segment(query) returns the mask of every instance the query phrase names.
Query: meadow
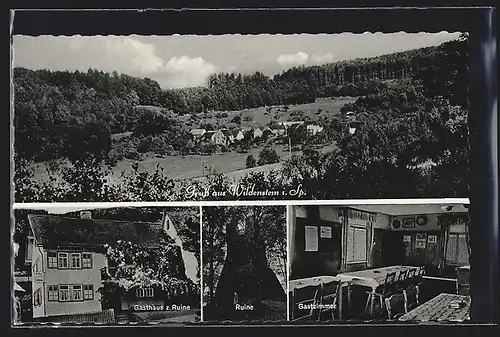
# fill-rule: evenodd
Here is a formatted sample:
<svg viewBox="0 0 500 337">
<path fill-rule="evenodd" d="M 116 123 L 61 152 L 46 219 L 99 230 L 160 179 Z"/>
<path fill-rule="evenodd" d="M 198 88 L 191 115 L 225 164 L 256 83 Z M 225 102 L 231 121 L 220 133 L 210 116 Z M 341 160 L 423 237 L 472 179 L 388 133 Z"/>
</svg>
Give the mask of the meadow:
<svg viewBox="0 0 500 337">
<path fill-rule="evenodd" d="M 233 128 L 238 127 L 238 125 L 230 121 L 236 116 L 241 116 L 241 127 L 264 127 L 272 121 L 278 122 L 294 120 L 305 120 L 303 119 L 317 120 L 321 117 L 326 117 L 340 113 L 340 110 L 345 104 L 354 102 L 356 97 L 343 97 L 341 98 L 319 98 L 313 103 L 290 105 L 286 106 L 288 109 L 284 108 L 285 106 L 275 106 L 263 107 L 233 111 L 218 111 L 182 116 L 183 120 L 188 128 L 196 128 L 206 123 L 211 124 L 215 126 Z"/>
</svg>

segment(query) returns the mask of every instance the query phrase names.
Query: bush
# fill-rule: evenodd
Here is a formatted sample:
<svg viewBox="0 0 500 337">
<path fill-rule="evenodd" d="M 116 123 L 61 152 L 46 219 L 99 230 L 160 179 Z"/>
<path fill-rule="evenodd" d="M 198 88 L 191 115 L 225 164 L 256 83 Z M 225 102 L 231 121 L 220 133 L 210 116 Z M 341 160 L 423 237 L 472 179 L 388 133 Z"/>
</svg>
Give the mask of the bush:
<svg viewBox="0 0 500 337">
<path fill-rule="evenodd" d="M 256 160 L 253 155 L 249 155 L 246 159 L 246 167 L 249 168 L 255 167 L 257 163 Z"/>
<path fill-rule="evenodd" d="M 259 166 L 263 165 L 276 163 L 280 161 L 279 155 L 277 153 L 274 149 L 266 148 L 259 153 L 259 157 L 258 164 Z"/>
</svg>

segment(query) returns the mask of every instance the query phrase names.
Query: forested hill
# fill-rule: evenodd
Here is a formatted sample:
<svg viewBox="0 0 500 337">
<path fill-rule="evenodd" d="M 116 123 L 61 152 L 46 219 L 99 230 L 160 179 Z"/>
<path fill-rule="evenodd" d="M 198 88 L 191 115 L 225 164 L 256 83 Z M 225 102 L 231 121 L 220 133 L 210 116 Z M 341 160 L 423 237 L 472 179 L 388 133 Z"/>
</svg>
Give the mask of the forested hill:
<svg viewBox="0 0 500 337">
<path fill-rule="evenodd" d="M 284 82 L 304 81 L 309 85 L 316 88 L 316 96 L 321 97 L 337 96 L 341 90 L 347 96 L 357 96 L 364 93 L 360 91 L 360 84 L 376 80 L 384 81 L 406 77 L 413 77 L 424 81 L 426 86 L 433 90 L 437 89 L 438 85 L 431 85 L 440 77 L 448 78 L 451 74 L 455 76 L 459 73 L 466 76 L 467 58 L 467 45 L 464 40 L 465 36 L 459 39 L 444 43 L 438 46 L 417 49 L 369 58 L 363 58 L 316 66 L 302 67 L 295 67 L 275 76 L 273 80 Z M 462 92 L 464 87 L 464 78 L 457 83 L 448 83 L 449 92 Z M 447 95 L 443 92 L 434 92 L 430 95 L 438 94 Z"/>
<path fill-rule="evenodd" d="M 177 114 L 196 113 L 213 110 L 235 110 L 270 105 L 306 103 L 314 101 L 316 97 L 343 96 L 361 96 L 376 92 L 385 86 L 383 81 L 405 77 L 412 77 L 421 81 L 432 96 L 441 95 L 463 106 L 465 98 L 467 55 L 464 40 L 446 42 L 439 46 L 420 49 L 372 58 L 345 61 L 319 66 L 293 68 L 271 78 L 259 72 L 250 75 L 236 74 L 214 74 L 208 80 L 206 87 L 189 88 L 172 90 L 162 90 L 157 82 L 147 78 L 138 78 L 114 72 L 108 73 L 91 69 L 86 72 L 14 69 L 15 102 L 15 148 L 18 156 L 32 160 L 46 160 L 68 156 L 77 148 L 82 151 L 108 152 L 109 134 L 130 131 L 135 131 L 144 116 L 144 110 L 133 108 L 138 105 L 144 105 L 162 107 Z M 450 79 L 443 86 L 441 79 Z M 146 116 L 149 120 L 155 116 Z"/>
</svg>

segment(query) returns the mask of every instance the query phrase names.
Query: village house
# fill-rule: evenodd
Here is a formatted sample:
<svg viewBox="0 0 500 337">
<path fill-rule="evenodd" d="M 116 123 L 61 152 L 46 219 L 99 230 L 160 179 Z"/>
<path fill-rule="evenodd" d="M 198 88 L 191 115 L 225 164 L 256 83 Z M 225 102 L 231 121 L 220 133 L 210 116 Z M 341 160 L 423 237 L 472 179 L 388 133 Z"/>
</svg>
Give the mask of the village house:
<svg viewBox="0 0 500 337">
<path fill-rule="evenodd" d="M 317 134 L 318 133 L 323 131 L 323 127 L 319 125 L 315 124 L 310 124 L 306 126 L 306 129 L 308 134 L 313 136 Z"/>
<path fill-rule="evenodd" d="M 234 141 L 234 136 L 232 132 L 228 129 L 221 129 L 220 131 L 223 133 L 226 138 L 228 143 L 233 143 Z"/>
<path fill-rule="evenodd" d="M 253 132 L 253 136 L 254 140 L 256 138 L 261 138 L 263 135 L 263 131 L 259 128 L 255 128 Z"/>
<path fill-rule="evenodd" d="M 190 132 L 194 139 L 198 139 L 202 137 L 206 132 L 206 130 L 204 129 L 191 129 Z"/>
<path fill-rule="evenodd" d="M 302 121 L 286 121 L 284 122 L 279 122 L 278 124 L 282 125 L 285 129 L 290 128 L 288 127 L 302 125 L 306 122 Z"/>
<path fill-rule="evenodd" d="M 234 136 L 237 141 L 239 141 L 243 140 L 245 136 L 244 135 L 244 131 L 242 130 L 235 130 L 235 136 Z"/>
<path fill-rule="evenodd" d="M 284 126 L 282 124 L 278 124 L 272 128 L 271 131 L 274 135 L 281 136 L 286 134 L 286 130 Z"/>
<path fill-rule="evenodd" d="M 209 141 L 215 145 L 227 146 L 228 144 L 228 140 L 224 133 L 220 130 L 209 130 L 211 131 L 207 131 L 204 135 L 204 138 Z"/>
<path fill-rule="evenodd" d="M 27 253 L 27 261 L 32 265 L 32 314 L 34 319 L 43 319 L 48 317 L 52 320 L 65 315 L 98 313 L 102 311 L 101 295 L 98 291 L 106 280 L 105 273 L 108 269 L 109 265 L 106 255 L 106 245 L 121 240 L 129 241 L 146 246 L 157 245 L 162 231 L 172 237 L 171 220 L 165 214 L 162 223 L 136 222 L 130 222 L 110 220 L 93 219 L 90 212 L 81 212 L 80 218 L 75 218 L 53 215 L 29 214 L 28 218 L 32 235 L 28 238 Z M 125 310 L 137 303 L 145 305 L 156 305 L 160 302 L 153 289 L 147 288 L 132 289 L 122 304 L 122 309 Z"/>
</svg>

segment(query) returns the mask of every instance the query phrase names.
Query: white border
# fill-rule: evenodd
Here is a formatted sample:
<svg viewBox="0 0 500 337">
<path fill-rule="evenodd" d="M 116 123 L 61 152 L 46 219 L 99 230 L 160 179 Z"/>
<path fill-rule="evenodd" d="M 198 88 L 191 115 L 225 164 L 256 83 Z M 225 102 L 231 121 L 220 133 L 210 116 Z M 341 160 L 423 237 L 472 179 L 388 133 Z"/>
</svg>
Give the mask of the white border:
<svg viewBox="0 0 500 337">
<path fill-rule="evenodd" d="M 168 201 L 162 202 L 51 202 L 29 203 L 13 203 L 13 209 L 30 209 L 65 208 L 79 209 L 96 208 L 138 207 L 184 207 L 207 206 L 253 206 L 280 205 L 284 206 L 293 205 L 299 205 L 303 206 L 312 205 L 381 205 L 385 204 L 398 205 L 444 204 L 470 204 L 469 198 L 435 198 L 433 199 L 360 199 L 338 200 L 260 200 L 216 201 L 184 201 L 172 202 Z"/>
</svg>

